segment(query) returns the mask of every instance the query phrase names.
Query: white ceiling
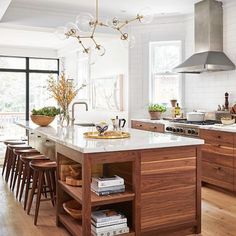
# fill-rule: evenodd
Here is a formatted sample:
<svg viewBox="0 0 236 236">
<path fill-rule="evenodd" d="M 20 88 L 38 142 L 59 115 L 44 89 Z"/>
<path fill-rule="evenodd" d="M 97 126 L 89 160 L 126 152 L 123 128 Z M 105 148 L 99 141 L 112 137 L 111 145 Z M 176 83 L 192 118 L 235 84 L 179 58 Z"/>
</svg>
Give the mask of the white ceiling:
<svg viewBox="0 0 236 236">
<path fill-rule="evenodd" d="M 20 44 L 24 47 L 24 44 L 34 47 L 38 45 L 41 47 L 54 48 L 59 48 L 61 45 L 53 35 L 53 32 L 56 27 L 64 25 L 70 21 L 74 21 L 76 16 L 81 12 L 86 11 L 94 14 L 96 0 L 0 0 L 0 3 L 4 3 L 5 8 L 0 6 L 0 17 L 1 15 L 1 11 L 3 16 L 0 20 L 0 45 L 4 44 L 11 45 Z M 100 9 L 99 13 L 104 18 L 110 18 L 115 16 L 122 17 L 130 17 L 134 16 L 142 9 L 149 6 L 157 16 L 161 16 L 191 14 L 193 13 L 194 3 L 200 0 L 99 0 Z M 11 26 L 9 30 L 5 29 L 9 26 Z M 227 1 L 236 1 L 234 0 L 222 0 Z M 26 30 L 28 26 L 30 30 Z M 40 36 L 40 31 L 43 34 Z"/>
</svg>

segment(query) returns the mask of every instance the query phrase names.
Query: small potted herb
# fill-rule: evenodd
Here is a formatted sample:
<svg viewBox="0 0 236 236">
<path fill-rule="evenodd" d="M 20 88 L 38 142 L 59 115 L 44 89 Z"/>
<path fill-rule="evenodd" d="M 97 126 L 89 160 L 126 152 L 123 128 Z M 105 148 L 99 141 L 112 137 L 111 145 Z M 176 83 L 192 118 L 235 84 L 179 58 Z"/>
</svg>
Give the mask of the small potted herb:
<svg viewBox="0 0 236 236">
<path fill-rule="evenodd" d="M 150 104 L 148 108 L 151 120 L 159 120 L 161 118 L 161 114 L 165 112 L 166 112 L 166 106 L 157 104 Z"/>
<path fill-rule="evenodd" d="M 56 115 L 60 114 L 60 109 L 59 109 L 55 107 L 44 107 L 42 108 L 37 110 L 35 109 L 32 110 L 31 119 L 35 124 L 42 126 L 47 126 L 54 120 Z"/>
</svg>

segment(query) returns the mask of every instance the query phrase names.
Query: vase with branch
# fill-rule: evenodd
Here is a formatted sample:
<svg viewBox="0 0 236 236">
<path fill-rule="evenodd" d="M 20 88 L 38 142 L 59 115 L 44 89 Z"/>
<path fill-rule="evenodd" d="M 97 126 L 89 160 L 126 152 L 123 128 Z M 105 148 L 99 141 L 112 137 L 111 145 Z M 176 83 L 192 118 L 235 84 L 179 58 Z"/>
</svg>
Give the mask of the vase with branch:
<svg viewBox="0 0 236 236">
<path fill-rule="evenodd" d="M 69 106 L 75 97 L 77 96 L 78 92 L 86 86 L 87 85 L 83 84 L 78 88 L 74 83 L 73 80 L 66 77 L 65 72 L 62 72 L 58 79 L 53 78 L 53 76 L 50 76 L 48 82 L 48 91 L 50 92 L 52 96 L 57 102 L 60 109 L 60 122 L 61 126 L 68 126 L 70 122 L 70 117 Z"/>
</svg>

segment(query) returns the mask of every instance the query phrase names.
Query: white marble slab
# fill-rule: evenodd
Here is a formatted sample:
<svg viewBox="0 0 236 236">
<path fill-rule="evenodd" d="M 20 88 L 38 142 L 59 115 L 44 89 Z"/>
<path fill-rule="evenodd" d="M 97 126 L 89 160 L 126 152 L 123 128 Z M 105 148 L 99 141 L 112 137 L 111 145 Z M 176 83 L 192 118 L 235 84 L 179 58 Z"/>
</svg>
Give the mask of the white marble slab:
<svg viewBox="0 0 236 236">
<path fill-rule="evenodd" d="M 236 124 L 230 125 L 216 124 L 214 125 L 202 126 L 201 129 L 205 129 L 212 130 L 228 132 L 236 132 Z"/>
<path fill-rule="evenodd" d="M 192 138 L 182 137 L 170 134 L 157 133 L 132 129 L 126 129 L 131 135 L 131 137 L 127 139 L 111 140 L 94 139 L 90 139 L 84 138 L 83 133 L 90 131 L 95 131 L 95 127 L 88 128 L 76 126 L 70 126 L 66 128 L 59 127 L 55 123 L 50 126 L 46 127 L 40 127 L 34 124 L 30 121 L 21 121 L 21 122 L 16 123 L 22 127 L 45 136 L 49 139 L 61 144 L 65 145 L 75 150 L 85 153 L 109 152 L 116 151 L 136 150 L 158 148 L 175 147 L 182 146 L 199 145 L 204 144 L 204 140 Z"/>
</svg>

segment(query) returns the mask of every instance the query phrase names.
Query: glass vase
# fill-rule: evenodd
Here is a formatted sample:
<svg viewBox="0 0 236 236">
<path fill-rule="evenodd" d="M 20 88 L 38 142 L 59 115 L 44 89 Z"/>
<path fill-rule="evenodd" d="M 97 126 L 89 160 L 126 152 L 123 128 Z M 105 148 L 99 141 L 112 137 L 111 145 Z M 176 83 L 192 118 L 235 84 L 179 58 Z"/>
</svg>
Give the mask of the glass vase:
<svg viewBox="0 0 236 236">
<path fill-rule="evenodd" d="M 70 119 L 69 108 L 65 108 L 67 109 L 63 109 L 61 110 L 60 119 L 60 123 L 61 127 L 68 127 L 70 123 Z"/>
</svg>

